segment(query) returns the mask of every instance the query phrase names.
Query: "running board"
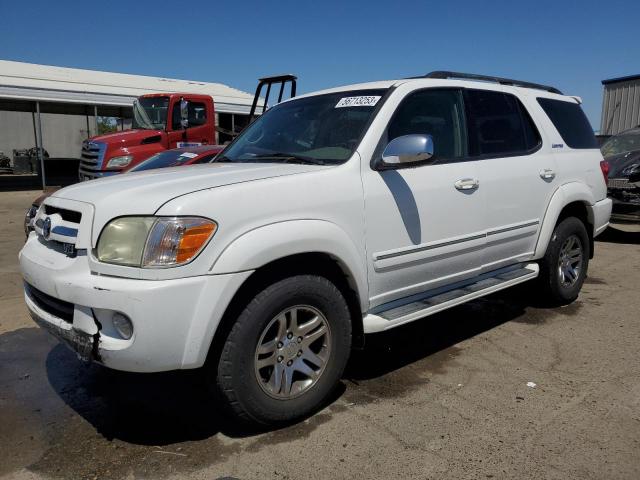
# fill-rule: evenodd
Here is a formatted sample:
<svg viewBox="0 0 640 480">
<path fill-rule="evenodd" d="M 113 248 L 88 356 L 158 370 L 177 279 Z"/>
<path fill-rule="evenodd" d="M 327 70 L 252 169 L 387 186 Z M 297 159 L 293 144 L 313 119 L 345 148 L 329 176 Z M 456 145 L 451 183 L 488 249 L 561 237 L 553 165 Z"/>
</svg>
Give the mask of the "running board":
<svg viewBox="0 0 640 480">
<path fill-rule="evenodd" d="M 371 333 L 383 331 L 436 313 L 452 307 L 538 277 L 539 267 L 537 263 L 523 263 L 483 274 L 472 279 L 428 291 L 384 304 L 373 309 L 363 318 L 364 332 Z"/>
</svg>

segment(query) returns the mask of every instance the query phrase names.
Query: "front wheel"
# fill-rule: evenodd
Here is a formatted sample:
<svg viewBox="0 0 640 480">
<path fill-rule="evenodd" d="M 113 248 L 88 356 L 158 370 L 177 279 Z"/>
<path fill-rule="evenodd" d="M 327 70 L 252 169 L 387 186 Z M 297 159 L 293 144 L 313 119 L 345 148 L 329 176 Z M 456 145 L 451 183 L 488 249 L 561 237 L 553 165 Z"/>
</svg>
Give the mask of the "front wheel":
<svg viewBox="0 0 640 480">
<path fill-rule="evenodd" d="M 351 321 L 346 301 L 335 285 L 326 278 L 309 275 L 300 275 L 282 280 L 268 287 L 254 297 L 240 315 L 226 338 L 215 374 L 218 393 L 236 415 L 242 419 L 263 424 L 286 423 L 306 416 L 323 404 L 340 379 L 349 356 L 351 341 Z"/>
<path fill-rule="evenodd" d="M 578 296 L 587 274 L 590 251 L 589 238 L 584 223 L 575 217 L 568 217 L 560 222 L 555 228 L 545 255 L 540 262 L 540 273 L 539 282 L 542 288 L 543 292 L 552 303 L 563 305 L 573 302 Z"/>
</svg>

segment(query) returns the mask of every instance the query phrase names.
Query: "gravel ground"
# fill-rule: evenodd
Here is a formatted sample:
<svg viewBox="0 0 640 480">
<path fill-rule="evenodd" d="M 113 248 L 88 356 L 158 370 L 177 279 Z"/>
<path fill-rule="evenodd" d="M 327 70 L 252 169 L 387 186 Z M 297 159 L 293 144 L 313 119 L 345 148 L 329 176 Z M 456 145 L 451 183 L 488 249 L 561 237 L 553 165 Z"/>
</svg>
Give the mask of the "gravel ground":
<svg viewBox="0 0 640 480">
<path fill-rule="evenodd" d="M 78 362 L 74 355 L 31 322 L 23 302 L 16 255 L 23 241 L 22 215 L 37 192 L 0 192 L 0 478 L 106 478 L 289 479 L 342 478 L 398 478 L 639 479 L 640 468 L 640 231 L 608 230 L 596 244 L 596 254 L 580 299 L 570 306 L 551 310 L 538 305 L 529 285 L 488 297 L 384 334 L 368 337 L 366 350 L 354 354 L 341 385 L 331 403 L 318 414 L 294 426 L 276 431 L 244 431 L 222 416 L 199 388 L 197 371 L 147 375 L 125 374 Z"/>
</svg>

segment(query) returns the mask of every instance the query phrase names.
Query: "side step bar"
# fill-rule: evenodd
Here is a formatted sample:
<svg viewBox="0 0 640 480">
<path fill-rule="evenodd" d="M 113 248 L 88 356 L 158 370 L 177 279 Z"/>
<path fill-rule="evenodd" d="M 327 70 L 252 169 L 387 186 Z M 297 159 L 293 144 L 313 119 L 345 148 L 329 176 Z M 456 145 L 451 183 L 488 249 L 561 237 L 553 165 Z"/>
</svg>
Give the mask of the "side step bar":
<svg viewBox="0 0 640 480">
<path fill-rule="evenodd" d="M 469 280 L 417 294 L 381 305 L 373 309 L 363 319 L 365 333 L 379 332 L 428 316 L 449 308 L 535 278 L 539 275 L 539 267 L 537 263 L 515 265 L 484 274 Z"/>
</svg>

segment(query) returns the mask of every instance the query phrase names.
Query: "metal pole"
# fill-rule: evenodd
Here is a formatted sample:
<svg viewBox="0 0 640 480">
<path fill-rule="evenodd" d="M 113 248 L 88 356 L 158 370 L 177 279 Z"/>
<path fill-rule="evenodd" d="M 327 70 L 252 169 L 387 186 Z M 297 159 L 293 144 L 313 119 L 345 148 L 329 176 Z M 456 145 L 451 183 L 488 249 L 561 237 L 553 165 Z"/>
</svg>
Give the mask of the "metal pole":
<svg viewBox="0 0 640 480">
<path fill-rule="evenodd" d="M 95 135 L 98 135 L 98 109 L 97 105 L 94 105 L 94 111 L 95 131 Z"/>
<path fill-rule="evenodd" d="M 42 182 L 42 186 L 44 192 L 46 185 L 45 173 L 43 153 L 42 136 L 41 117 L 40 110 L 40 106 L 39 102 L 36 102 L 37 118 L 37 130 L 38 132 L 36 140 L 36 146 L 40 163 Z"/>
</svg>

